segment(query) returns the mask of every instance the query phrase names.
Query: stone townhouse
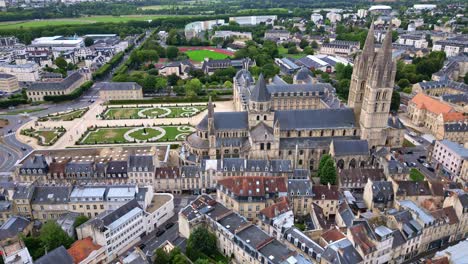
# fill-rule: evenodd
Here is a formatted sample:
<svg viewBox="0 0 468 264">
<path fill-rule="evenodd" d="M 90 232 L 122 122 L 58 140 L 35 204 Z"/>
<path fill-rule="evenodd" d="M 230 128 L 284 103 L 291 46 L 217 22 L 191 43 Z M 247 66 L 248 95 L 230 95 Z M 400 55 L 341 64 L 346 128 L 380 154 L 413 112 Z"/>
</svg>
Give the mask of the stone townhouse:
<svg viewBox="0 0 468 264">
<path fill-rule="evenodd" d="M 344 169 L 339 172 L 337 180 L 337 184 L 341 190 L 349 190 L 355 192 L 362 193 L 364 192 L 364 188 L 369 180 L 373 181 L 383 181 L 387 179 L 384 173 L 383 169 L 363 168 L 354 168 L 352 169 Z"/>
<path fill-rule="evenodd" d="M 323 211 L 324 216 L 328 219 L 334 217 L 340 204 L 340 193 L 337 185 L 312 185 L 312 192 L 314 196 L 313 203 L 321 207 Z"/>
<path fill-rule="evenodd" d="M 71 186 L 36 186 L 34 189 L 34 193 L 31 202 L 32 213 L 34 219 L 42 221 L 57 220 L 60 216 L 69 212 L 70 210 L 69 204 L 70 194 L 72 190 Z"/>
<path fill-rule="evenodd" d="M 305 216 L 310 214 L 312 210 L 312 203 L 314 202 L 315 194 L 313 193 L 312 184 L 311 180 L 307 178 L 308 179 L 288 179 L 288 196 L 295 216 Z"/>
<path fill-rule="evenodd" d="M 376 211 L 384 211 L 393 208 L 394 196 L 394 191 L 393 187 L 392 182 L 388 181 L 373 181 L 369 179 L 366 185 L 365 185 L 363 197 L 366 205 L 369 210 Z"/>
<path fill-rule="evenodd" d="M 453 191 L 449 192 L 449 196 L 445 199 L 443 204 L 444 208 L 449 207 L 453 207 L 454 210 L 459 220 L 459 225 L 458 229 L 455 234 L 456 234 L 456 240 L 460 240 L 464 239 L 468 237 L 468 194 L 464 193 L 458 193 Z"/>
<path fill-rule="evenodd" d="M 277 264 L 286 262 L 293 263 L 311 263 L 300 254 L 287 248 L 287 247 L 275 238 L 270 236 L 258 227 L 253 225 L 240 215 L 231 211 L 207 195 L 202 195 L 181 210 L 179 214 L 179 232 L 184 237 L 189 237 L 191 232 L 197 227 L 202 226 L 207 228 L 217 236 L 218 249 L 224 256 L 233 256 L 233 260 L 237 263 L 268 264 L 266 263 Z"/>
<path fill-rule="evenodd" d="M 248 219 L 258 218 L 261 210 L 273 204 L 276 198 L 287 196 L 287 186 L 286 179 L 281 177 L 269 177 L 247 176 L 242 176 L 240 177 L 232 177 L 221 180 L 217 182 L 217 191 L 216 200 L 229 209 L 233 210 Z"/>
<path fill-rule="evenodd" d="M 393 229 L 393 236 L 394 238 L 392 248 L 392 259 L 391 263 L 402 263 L 414 257 L 418 254 L 418 248 L 422 239 L 423 227 L 412 215 L 410 211 L 406 210 L 393 210 L 389 212 L 386 218 L 386 223 L 389 228 Z"/>
<path fill-rule="evenodd" d="M 289 201 L 287 197 L 280 197 L 271 205 L 265 208 L 260 211 L 259 216 L 254 222 L 258 226 L 268 234 L 273 237 L 277 239 L 281 239 L 281 235 L 284 228 L 288 228 L 294 226 L 294 215 L 292 210 L 289 205 Z"/>
</svg>

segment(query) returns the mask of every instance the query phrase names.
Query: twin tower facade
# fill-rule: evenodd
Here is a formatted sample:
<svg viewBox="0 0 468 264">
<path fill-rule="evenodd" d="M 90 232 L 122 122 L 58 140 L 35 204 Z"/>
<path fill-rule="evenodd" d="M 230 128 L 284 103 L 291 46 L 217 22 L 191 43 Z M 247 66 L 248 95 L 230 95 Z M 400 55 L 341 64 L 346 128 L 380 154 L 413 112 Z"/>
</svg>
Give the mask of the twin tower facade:
<svg viewBox="0 0 468 264">
<path fill-rule="evenodd" d="M 376 53 L 374 45 L 374 26 L 372 24 L 369 30 L 362 53 L 357 56 L 354 64 L 354 68 L 351 80 L 348 101 L 348 106 L 353 109 L 356 122 L 359 122 L 361 133 L 361 138 L 367 140 L 370 146 L 382 146 L 386 144 L 390 107 L 396 71 L 396 64 L 392 58 L 392 30 L 390 26 L 381 47 Z"/>
</svg>

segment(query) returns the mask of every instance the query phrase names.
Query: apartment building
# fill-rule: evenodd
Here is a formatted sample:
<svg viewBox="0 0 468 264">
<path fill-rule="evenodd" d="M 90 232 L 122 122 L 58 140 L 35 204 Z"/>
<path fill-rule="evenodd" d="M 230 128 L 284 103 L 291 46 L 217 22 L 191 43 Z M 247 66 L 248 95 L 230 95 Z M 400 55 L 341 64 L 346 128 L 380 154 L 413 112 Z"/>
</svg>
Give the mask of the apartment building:
<svg viewBox="0 0 468 264">
<path fill-rule="evenodd" d="M 115 100 L 134 100 L 143 98 L 143 92 L 142 87 L 138 84 L 134 82 L 102 82 L 95 84 L 95 88 L 99 90 L 99 94 L 100 98 L 106 101 Z"/>
<path fill-rule="evenodd" d="M 11 74 L 1 73 L 0 74 L 0 92 L 3 93 L 12 93 L 17 91 L 21 88 L 19 86 L 17 77 Z"/>
<path fill-rule="evenodd" d="M 291 36 L 288 30 L 272 29 L 274 30 L 267 30 L 264 37 L 265 39 L 276 40 L 285 41 L 283 40 L 288 40 L 290 37 Z"/>
<path fill-rule="evenodd" d="M 217 183 L 217 193 L 216 197 L 217 201 L 221 203 L 228 208 L 237 212 L 248 219 L 258 218 L 261 210 L 273 204 L 275 199 L 280 197 L 287 196 L 287 186 L 286 179 L 281 177 L 236 176 L 220 180 Z"/>
<path fill-rule="evenodd" d="M 464 53 L 468 52 L 468 40 L 465 34 L 461 36 L 459 36 L 445 40 L 436 41 L 433 45 L 432 51 L 444 51 L 448 57 L 456 56 L 461 54 Z"/>
<path fill-rule="evenodd" d="M 39 67 L 37 64 L 33 63 L 29 63 L 16 65 L 12 64 L 4 63 L 0 63 L 0 72 L 13 75 L 16 76 L 18 81 L 21 82 L 35 82 L 39 80 L 40 79 L 39 74 Z"/>
<path fill-rule="evenodd" d="M 313 203 L 321 207 L 323 211 L 324 216 L 328 219 L 335 216 L 340 203 L 340 193 L 338 187 L 339 186 L 327 184 L 329 185 L 313 185 L 312 190 L 314 197 Z"/>
<path fill-rule="evenodd" d="M 403 35 L 399 35 L 398 39 L 396 42 L 401 45 L 405 45 L 414 47 L 420 49 L 424 48 L 428 48 L 428 42 L 426 39 L 424 34 L 401 34 Z"/>
<path fill-rule="evenodd" d="M 288 196 L 295 216 L 304 216 L 310 214 L 312 210 L 312 204 L 314 200 L 314 194 L 312 188 L 312 183 L 310 178 L 305 179 L 288 179 Z"/>
<path fill-rule="evenodd" d="M 257 219 L 256 224 L 258 226 L 267 233 L 271 236 L 280 239 L 283 228 L 291 228 L 294 224 L 294 215 L 292 209 L 289 205 L 289 201 L 287 197 L 279 197 L 275 202 L 275 203 L 261 210 Z"/>
<path fill-rule="evenodd" d="M 394 191 L 393 187 L 392 182 L 388 181 L 373 181 L 369 179 L 366 185 L 365 185 L 363 197 L 366 205 L 370 210 L 382 211 L 393 208 L 394 196 Z"/>
<path fill-rule="evenodd" d="M 325 43 L 321 45 L 320 49 L 320 53 L 322 54 L 338 56 L 349 56 L 358 51 L 360 47 L 359 43 L 360 42 L 335 40 L 329 43 Z"/>
<path fill-rule="evenodd" d="M 447 140 L 442 140 L 440 141 L 436 141 L 432 154 L 432 158 L 436 161 L 440 163 L 444 168 L 452 174 L 452 179 L 457 177 L 466 178 L 468 177 L 468 175 L 462 175 L 461 173 L 464 163 L 468 163 L 468 149 L 461 145 L 457 143 Z"/>
<path fill-rule="evenodd" d="M 60 81 L 56 82 L 35 82 L 30 85 L 27 89 L 27 94 L 30 99 L 35 102 L 40 101 L 44 101 L 44 97 L 49 96 L 67 95 L 73 92 L 88 80 L 85 74 L 75 71 L 64 79 Z"/>
</svg>

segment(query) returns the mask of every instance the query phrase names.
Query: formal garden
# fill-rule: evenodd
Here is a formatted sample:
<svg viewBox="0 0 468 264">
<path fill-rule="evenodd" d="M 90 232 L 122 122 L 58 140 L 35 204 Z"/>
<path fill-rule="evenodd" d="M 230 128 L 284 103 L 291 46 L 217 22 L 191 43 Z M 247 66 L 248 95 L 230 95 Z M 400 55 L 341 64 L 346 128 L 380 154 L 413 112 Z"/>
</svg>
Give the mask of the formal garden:
<svg viewBox="0 0 468 264">
<path fill-rule="evenodd" d="M 42 146 L 50 146 L 54 144 L 61 137 L 65 134 L 66 130 L 66 129 L 62 127 L 46 128 L 44 128 L 38 129 L 30 127 L 32 128 L 21 130 L 21 134 L 27 136 L 32 137 L 38 140 L 38 144 Z"/>
<path fill-rule="evenodd" d="M 88 145 L 97 144 L 113 144 L 136 143 L 159 142 L 166 142 L 183 141 L 190 134 L 196 130 L 189 125 L 181 125 L 167 125 L 143 127 L 144 126 L 136 127 L 96 127 L 98 126 L 91 127 L 85 132 L 77 143 L 78 144 Z"/>
<path fill-rule="evenodd" d="M 191 117 L 198 114 L 203 111 L 207 108 L 206 104 L 201 105 L 192 105 L 170 106 L 161 106 L 129 107 L 109 107 L 105 109 L 101 115 L 102 119 L 110 120 L 123 119 L 135 119 L 158 118 L 178 118 Z"/>
<path fill-rule="evenodd" d="M 80 118 L 90 109 L 87 107 L 85 108 L 72 110 L 70 111 L 52 114 L 50 114 L 46 116 L 41 117 L 37 120 L 40 122 L 49 121 L 71 121 L 78 118 Z"/>
</svg>

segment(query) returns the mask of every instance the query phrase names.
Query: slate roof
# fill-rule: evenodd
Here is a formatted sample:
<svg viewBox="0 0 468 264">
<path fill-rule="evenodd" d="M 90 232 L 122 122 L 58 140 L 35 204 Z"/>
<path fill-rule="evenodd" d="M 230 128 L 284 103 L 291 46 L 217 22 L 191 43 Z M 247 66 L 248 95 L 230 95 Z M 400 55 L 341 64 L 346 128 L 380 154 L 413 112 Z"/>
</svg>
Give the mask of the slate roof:
<svg viewBox="0 0 468 264">
<path fill-rule="evenodd" d="M 14 75 L 13 75 L 5 73 L 0 73 L 0 79 L 6 79 L 13 78 L 16 76 Z"/>
<path fill-rule="evenodd" d="M 107 174 L 116 174 L 120 173 L 123 174 L 127 173 L 127 161 L 109 161 L 107 167 L 107 171 L 106 169 Z"/>
<path fill-rule="evenodd" d="M 325 185 L 313 185 L 312 190 L 314 194 L 315 199 L 317 200 L 321 200 L 323 195 L 325 200 L 338 200 L 340 195 L 338 188 L 338 186 L 334 185 L 329 185 L 331 186 Z"/>
<path fill-rule="evenodd" d="M 406 240 L 399 229 L 393 231 L 393 236 L 392 249 L 394 249 L 400 246 L 406 242 Z"/>
<path fill-rule="evenodd" d="M 367 140 L 333 140 L 333 144 L 334 154 L 336 156 L 347 156 L 362 155 L 366 156 L 370 154 Z"/>
<path fill-rule="evenodd" d="M 290 94 L 292 95 L 301 96 L 301 93 L 308 93 L 323 96 L 326 91 L 334 91 L 333 87 L 327 83 L 318 83 L 314 84 L 272 84 L 267 86 L 267 90 L 268 90 L 270 94 L 275 95 L 282 93 Z"/>
<path fill-rule="evenodd" d="M 427 196 L 432 195 L 432 192 L 428 182 L 426 181 L 397 181 L 397 195 L 416 196 Z"/>
<path fill-rule="evenodd" d="M 32 199 L 34 192 L 35 186 L 33 185 L 20 185 L 16 187 L 15 186 L 15 191 L 13 195 L 13 199 Z"/>
<path fill-rule="evenodd" d="M 288 194 L 292 196 L 312 196 L 313 194 L 312 186 L 312 182 L 308 179 L 289 179 L 288 182 Z"/>
<path fill-rule="evenodd" d="M 141 207 L 136 199 L 132 199 L 132 200 L 121 206 L 115 210 L 110 212 L 105 212 L 99 215 L 95 218 L 90 220 L 89 222 L 95 225 L 96 227 L 101 228 L 108 226 L 115 221 L 119 219 L 130 211 L 135 208 L 141 208 Z"/>
<path fill-rule="evenodd" d="M 353 139 L 359 140 L 359 137 L 355 136 L 349 136 L 345 137 L 304 137 L 296 138 L 298 137 L 292 138 L 281 138 L 280 141 L 280 148 L 283 149 L 287 149 L 294 150 L 296 149 L 296 145 L 301 147 L 304 148 L 328 148 L 333 140 L 342 139 Z"/>
<path fill-rule="evenodd" d="M 34 156 L 30 157 L 24 161 L 21 167 L 23 169 L 43 169 L 43 170 L 48 168 L 48 165 L 44 155 L 32 155 Z"/>
<path fill-rule="evenodd" d="M 355 128 L 356 126 L 353 110 L 347 107 L 346 109 L 327 109 L 305 110 L 281 110 L 275 112 L 274 122 L 279 121 L 281 130 L 297 130 L 320 129 L 343 128 Z"/>
<path fill-rule="evenodd" d="M 407 128 L 405 126 L 398 117 L 394 116 L 390 116 L 387 123 L 389 127 L 397 129 L 403 129 Z"/>
<path fill-rule="evenodd" d="M 214 112 L 214 126 L 217 131 L 223 130 L 248 130 L 248 113 L 245 111 L 241 112 Z M 197 129 L 204 130 L 208 130 L 208 118 L 206 115 L 200 122 L 197 126 Z"/>
<path fill-rule="evenodd" d="M 116 90 L 142 90 L 142 87 L 138 84 L 135 82 L 102 82 L 95 84 L 95 88 L 96 88 L 100 90 L 111 90 L 109 91 Z"/>
<path fill-rule="evenodd" d="M 302 80 L 300 81 L 309 80 L 312 76 L 313 75 L 311 71 L 305 67 L 301 67 L 301 69 L 295 74 L 296 80 Z"/>
<path fill-rule="evenodd" d="M 219 180 L 217 184 L 218 186 L 222 186 L 222 188 L 240 197 L 246 196 L 253 197 L 264 197 L 267 193 L 270 194 L 287 193 L 287 187 L 285 179 L 281 177 L 257 176 L 237 176 L 235 177 L 231 177 Z"/>
<path fill-rule="evenodd" d="M 6 220 L 0 228 L 0 240 L 2 240 L 13 237 L 17 235 L 25 229 L 31 222 L 27 219 L 21 216 L 12 216 Z"/>
<path fill-rule="evenodd" d="M 30 87 L 28 87 L 27 91 L 34 91 L 53 90 L 65 90 L 67 89 L 82 78 L 85 78 L 82 74 L 77 71 L 76 71 L 59 82 L 33 82 Z"/>
<path fill-rule="evenodd" d="M 456 122 L 454 123 L 449 123 L 444 124 L 444 128 L 446 132 L 464 132 L 468 131 L 468 123 L 464 122 Z"/>
<path fill-rule="evenodd" d="M 38 264 L 48 264 L 52 263 L 69 264 L 74 264 L 73 259 L 69 254 L 63 245 L 49 252 L 45 255 L 38 259 L 33 263 Z"/>
<path fill-rule="evenodd" d="M 258 102 L 269 102 L 271 98 L 271 96 L 268 90 L 267 89 L 265 80 L 262 73 L 260 75 L 255 86 L 251 92 L 250 99 L 251 101 Z"/>
<path fill-rule="evenodd" d="M 130 155 L 128 161 L 128 166 L 130 169 L 137 168 L 135 169 L 141 168 L 144 170 L 146 167 L 148 171 L 154 171 L 153 156 L 147 155 Z"/>
<path fill-rule="evenodd" d="M 231 171 L 236 171 L 257 172 L 255 171 L 262 172 L 290 172 L 292 168 L 290 160 L 259 160 L 236 158 L 225 158 L 217 162 L 217 170 L 220 171 L 224 170 Z"/>
<path fill-rule="evenodd" d="M 338 215 L 339 213 L 346 227 L 348 227 L 352 226 L 355 216 L 351 209 L 349 207 L 346 203 L 342 203 L 338 211 Z"/>
<path fill-rule="evenodd" d="M 198 177 L 201 170 L 200 167 L 193 165 L 185 165 L 180 167 L 181 173 L 180 173 L 182 177 L 192 178 L 197 177 Z"/>
<path fill-rule="evenodd" d="M 363 260 L 361 256 L 354 247 L 349 239 L 346 238 L 335 242 L 327 246 L 323 254 L 322 253 L 322 258 L 326 260 L 332 264 L 354 264 L 359 263 Z"/>
<path fill-rule="evenodd" d="M 68 174 L 73 173 L 90 173 L 90 174 L 94 173 L 94 162 L 92 161 L 73 161 L 66 164 L 65 172 Z"/>
<path fill-rule="evenodd" d="M 349 231 L 353 237 L 353 239 L 356 244 L 356 246 L 360 247 L 366 256 L 367 255 L 377 250 L 376 246 L 369 237 L 368 235 L 368 231 L 363 223 L 360 223 L 349 228 Z"/>
<path fill-rule="evenodd" d="M 358 183 L 362 185 L 365 185 L 370 178 L 373 181 L 381 181 L 386 179 L 382 169 L 360 168 L 353 168 L 349 169 L 344 169 L 339 172 L 339 178 L 341 183 L 344 184 L 354 184 Z"/>
<path fill-rule="evenodd" d="M 393 196 L 394 194 L 392 182 L 388 181 L 374 181 L 376 182 L 372 182 L 372 193 L 374 202 L 387 202 L 393 200 Z"/>
<path fill-rule="evenodd" d="M 296 227 L 292 227 L 284 231 L 283 238 L 287 239 L 288 241 L 288 236 L 290 237 L 289 241 L 294 244 L 295 239 L 299 240 L 298 241 L 298 248 L 301 248 L 301 244 L 302 245 L 306 246 L 304 250 L 300 249 L 303 251 L 307 253 L 311 250 L 317 254 L 322 254 L 325 250 L 318 244 L 309 237 L 302 232 L 297 228 Z"/>
<path fill-rule="evenodd" d="M 53 203 L 61 204 L 69 202 L 69 198 L 71 191 L 71 187 L 67 186 L 36 186 L 33 197 L 31 203 L 34 204 L 55 204 Z"/>
<path fill-rule="evenodd" d="M 458 197 L 461 203 L 463 208 L 468 208 L 468 194 L 464 193 L 466 194 L 459 195 Z"/>
</svg>

